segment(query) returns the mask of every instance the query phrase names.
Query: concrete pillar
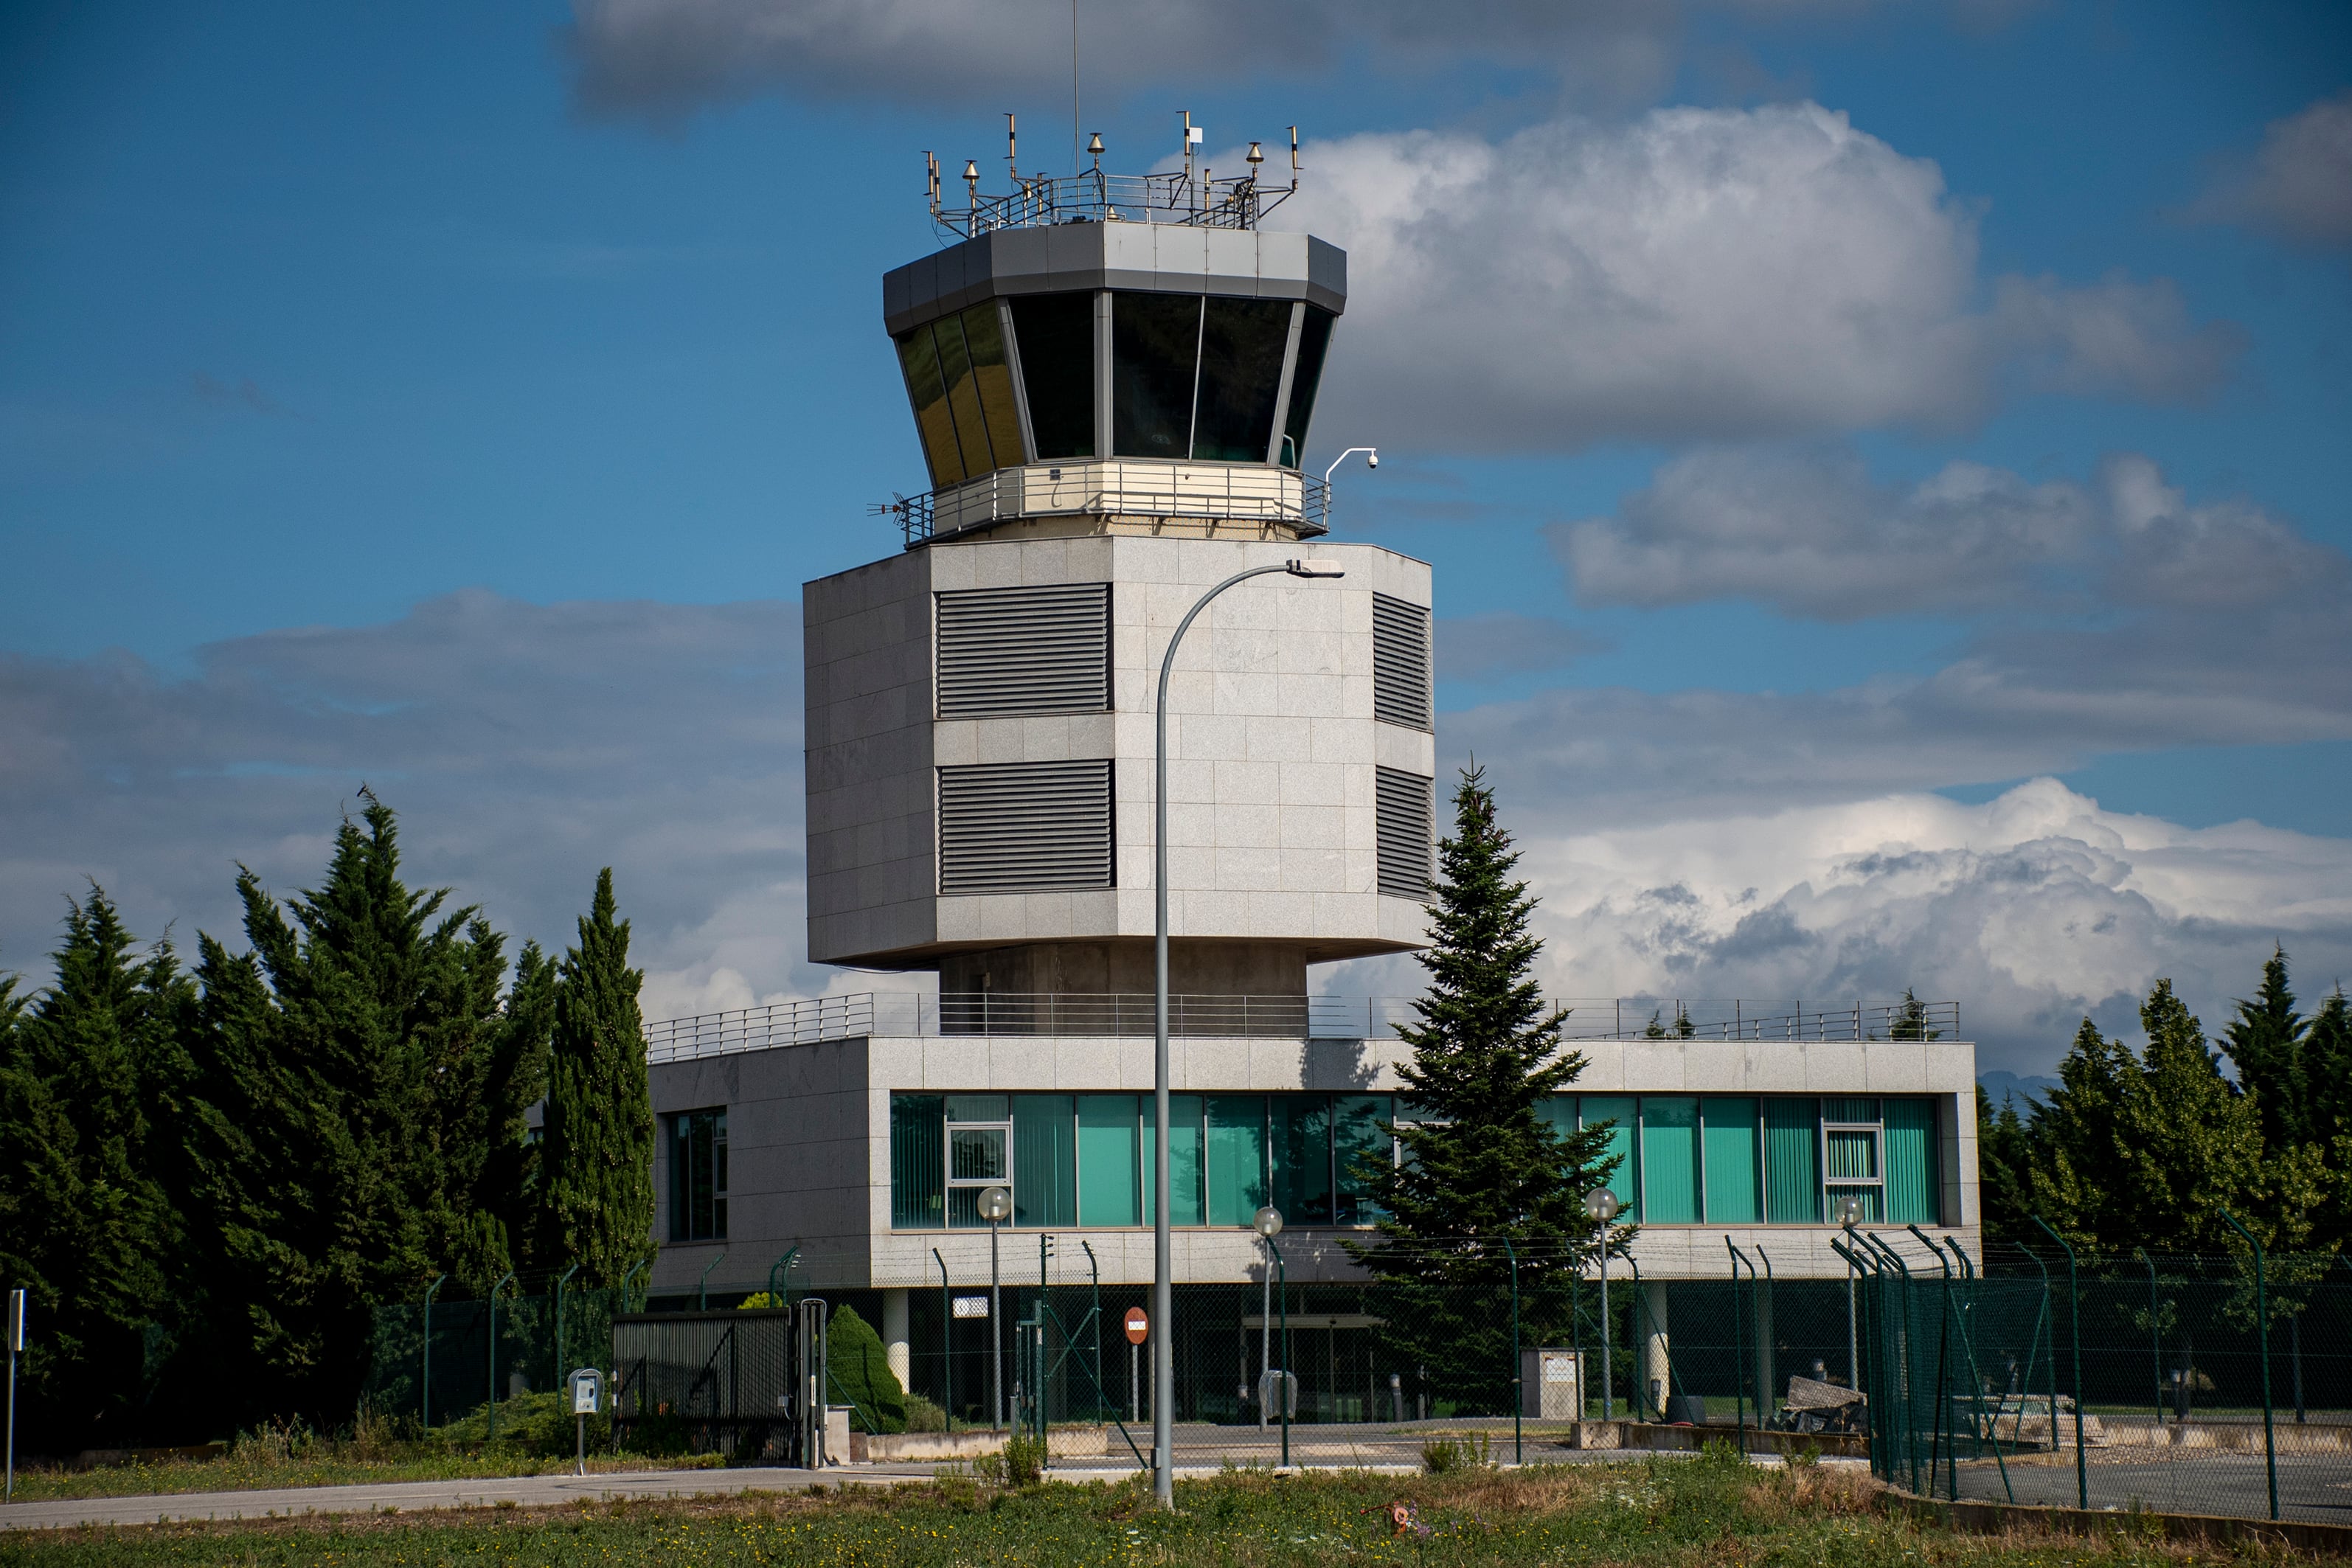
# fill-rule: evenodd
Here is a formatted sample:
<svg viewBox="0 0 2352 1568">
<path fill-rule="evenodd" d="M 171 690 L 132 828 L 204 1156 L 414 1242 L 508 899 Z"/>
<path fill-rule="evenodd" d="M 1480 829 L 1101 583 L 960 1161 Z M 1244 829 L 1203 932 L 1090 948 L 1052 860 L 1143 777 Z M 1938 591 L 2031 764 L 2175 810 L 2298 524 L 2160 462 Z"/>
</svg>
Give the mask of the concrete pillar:
<svg viewBox="0 0 2352 1568">
<path fill-rule="evenodd" d="M 1640 1402 L 1644 1418 L 1663 1419 L 1664 1403 L 1672 1394 L 1667 1285 L 1663 1281 L 1645 1281 L 1643 1286 L 1643 1307 Z"/>
<path fill-rule="evenodd" d="M 887 1363 L 903 1389 L 910 1389 L 911 1358 L 909 1337 L 909 1290 L 902 1288 L 883 1290 L 882 1335 L 886 1347 Z"/>
</svg>

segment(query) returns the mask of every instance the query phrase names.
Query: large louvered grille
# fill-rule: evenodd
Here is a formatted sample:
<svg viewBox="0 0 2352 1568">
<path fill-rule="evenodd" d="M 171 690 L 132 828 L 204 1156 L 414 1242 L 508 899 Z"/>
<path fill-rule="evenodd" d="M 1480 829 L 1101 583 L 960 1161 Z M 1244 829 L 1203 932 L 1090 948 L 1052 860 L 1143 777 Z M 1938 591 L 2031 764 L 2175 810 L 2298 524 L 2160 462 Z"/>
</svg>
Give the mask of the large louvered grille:
<svg viewBox="0 0 2352 1568">
<path fill-rule="evenodd" d="M 1377 881 L 1381 894 L 1426 900 L 1431 867 L 1433 780 L 1394 770 L 1376 768 L 1377 816 Z"/>
<path fill-rule="evenodd" d="M 1109 705 L 1108 645 L 1109 584 L 1076 584 L 941 593 L 938 596 L 938 712 L 943 718 L 1105 710 Z"/>
<path fill-rule="evenodd" d="M 1374 633 L 1374 704 L 1378 720 L 1424 730 L 1432 728 L 1432 693 L 1429 609 L 1375 593 L 1373 596 Z"/>
<path fill-rule="evenodd" d="M 1113 887 L 1111 762 L 1105 760 L 948 767 L 939 769 L 940 842 L 940 891 L 949 895 L 1097 889 Z"/>
</svg>

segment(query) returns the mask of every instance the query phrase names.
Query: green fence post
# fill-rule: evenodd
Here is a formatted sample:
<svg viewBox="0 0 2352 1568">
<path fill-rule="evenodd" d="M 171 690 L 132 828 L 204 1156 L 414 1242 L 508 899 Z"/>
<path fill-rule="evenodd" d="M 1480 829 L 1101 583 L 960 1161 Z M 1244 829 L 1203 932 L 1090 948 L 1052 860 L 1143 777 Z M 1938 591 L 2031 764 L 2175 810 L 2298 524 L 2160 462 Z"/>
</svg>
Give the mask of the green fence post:
<svg viewBox="0 0 2352 1568">
<path fill-rule="evenodd" d="M 2029 1216 L 2065 1251 L 2068 1263 L 2070 1291 L 2070 1330 L 2074 1358 L 2074 1393 L 2076 1407 L 2075 1446 L 2079 1507 L 2087 1510 L 2087 1472 L 2085 1450 L 2084 1394 L 2079 1320 L 2081 1304 L 2076 1255 L 2073 1247 L 2038 1215 Z M 2053 1445 L 2055 1440 L 2056 1418 L 2053 1391 L 2052 1413 Z"/>
<path fill-rule="evenodd" d="M 1730 1262 L 1731 1293 L 1731 1313 L 1735 1332 L 1735 1375 L 1734 1379 L 1736 1423 L 1741 1452 L 1746 1453 L 1745 1399 L 1746 1379 L 1751 1370 L 1746 1366 L 1746 1343 L 1738 1298 L 1740 1253 L 1727 1234 L 1724 1238 Z"/>
<path fill-rule="evenodd" d="M 499 1290 L 515 1279 L 515 1272 L 511 1268 L 493 1287 L 487 1302 L 488 1333 L 488 1394 L 487 1441 L 495 1441 L 498 1398 L 496 1305 Z"/>
<path fill-rule="evenodd" d="M 708 1311 L 707 1287 L 708 1275 L 728 1256 L 723 1250 L 712 1259 L 698 1277 L 698 1310 Z"/>
<path fill-rule="evenodd" d="M 1874 1392 L 1864 1393 L 1864 1420 L 1869 1426 L 1871 1473 L 1882 1479 L 1893 1479 L 1888 1434 L 1883 1428 L 1887 1410 L 1882 1379 L 1874 1374 L 1869 1380 Z M 1853 1276 L 1866 1276 L 1874 1281 L 1879 1274 L 1875 1263 L 1852 1250 L 1841 1239 L 1831 1238 L 1830 1245 L 1849 1265 L 1849 1310 L 1853 1302 Z M 1858 1354 L 1850 1357 L 1850 1374 L 1855 1393 L 1864 1392 Z M 1883 1356 L 1873 1355 L 1874 1373 L 1883 1363 Z M 1858 1347 L 1859 1335 L 1850 1331 L 1850 1340 Z"/>
<path fill-rule="evenodd" d="M 1869 1233 L 1858 1233 L 1885 1261 L 1893 1264 L 1896 1271 L 1898 1310 L 1896 1373 L 1900 1385 L 1906 1452 L 1913 1492 L 1918 1492 L 1918 1458 L 1916 1448 L 1916 1402 L 1913 1394 L 1913 1343 L 1911 1314 L 1911 1279 L 1906 1261 L 1880 1237 Z M 1927 1496 L 1933 1497 L 1935 1450 L 1931 1447 Z M 1886 1279 L 1882 1268 L 1882 1290 Z"/>
<path fill-rule="evenodd" d="M 422 1365 L 420 1378 L 420 1423 L 423 1429 L 429 1433 L 431 1319 L 434 1296 L 447 1277 L 444 1274 L 436 1277 L 425 1291 L 423 1301 Z"/>
<path fill-rule="evenodd" d="M 2149 1325 L 2151 1336 L 2151 1393 L 2154 1430 L 2160 1433 L 2163 1424 L 2161 1353 L 2158 1299 L 2158 1278 L 2152 1258 L 2142 1247 L 2135 1247 L 2134 1252 L 2146 1265 L 2148 1275 L 2149 1304 Z"/>
<path fill-rule="evenodd" d="M 1280 1321 L 1279 1334 L 1282 1356 L 1280 1377 L 1270 1385 L 1281 1416 L 1281 1465 L 1286 1468 L 1290 1464 L 1290 1427 L 1291 1389 L 1295 1385 L 1287 1326 L 1286 1261 L 1271 1236 L 1265 1238 L 1276 1261 L 1277 1271 L 1277 1294 Z"/>
<path fill-rule="evenodd" d="M 2221 1217 L 2247 1241 L 2254 1256 L 2259 1350 L 2264 1423 L 2266 1467 L 2271 1520 L 2279 1518 L 2272 1392 L 2268 1348 L 2268 1317 L 2266 1304 L 2264 1254 L 2260 1243 L 2226 1208 L 2219 1210 Z"/>
<path fill-rule="evenodd" d="M 952 1299 L 948 1269 L 937 1247 L 932 1254 L 941 1274 L 943 1382 L 942 1382 L 946 1430 L 952 1434 L 953 1408 L 952 1385 Z"/>
<path fill-rule="evenodd" d="M 1514 1463 L 1523 1463 L 1523 1436 L 1524 1383 L 1521 1348 L 1517 1266 L 1515 1248 L 1509 1238 L 1504 1237 L 1510 1271 L 1512 1343 L 1511 1382 L 1514 1393 Z"/>
</svg>

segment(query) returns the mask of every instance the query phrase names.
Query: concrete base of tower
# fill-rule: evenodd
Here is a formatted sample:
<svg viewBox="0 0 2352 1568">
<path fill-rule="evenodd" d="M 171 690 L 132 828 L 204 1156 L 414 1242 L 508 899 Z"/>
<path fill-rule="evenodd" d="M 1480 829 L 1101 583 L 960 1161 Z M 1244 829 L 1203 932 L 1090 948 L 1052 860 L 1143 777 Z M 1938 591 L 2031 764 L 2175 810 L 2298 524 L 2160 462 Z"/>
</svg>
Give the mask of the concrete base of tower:
<svg viewBox="0 0 2352 1568">
<path fill-rule="evenodd" d="M 1155 990 L 1155 949 L 1149 937 L 1025 944 L 944 953 L 938 958 L 940 992 L 1071 995 L 1148 994 Z M 1228 996 L 1305 996 L 1307 949 L 1300 944 L 1223 939 L 1171 939 L 1170 987 L 1173 994 Z"/>
</svg>

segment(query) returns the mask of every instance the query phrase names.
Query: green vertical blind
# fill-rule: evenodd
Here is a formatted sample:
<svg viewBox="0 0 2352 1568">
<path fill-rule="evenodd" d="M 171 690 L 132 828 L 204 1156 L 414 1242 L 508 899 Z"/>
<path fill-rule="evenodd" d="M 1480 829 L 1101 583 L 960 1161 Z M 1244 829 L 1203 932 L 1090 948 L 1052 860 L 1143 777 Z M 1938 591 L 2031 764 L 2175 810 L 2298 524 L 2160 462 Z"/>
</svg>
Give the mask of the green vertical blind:
<svg viewBox="0 0 2352 1568">
<path fill-rule="evenodd" d="M 1557 1134 L 1610 1124 L 1605 1152 L 1620 1159 L 1610 1183 L 1627 1219 L 1655 1226 L 1822 1225 L 1850 1195 L 1870 1223 L 1941 1223 L 1939 1101 L 1927 1097 L 1682 1096 L 1557 1096 L 1537 1111 Z M 1015 1226 L 1033 1228 L 1131 1227 L 1153 1222 L 1151 1096 L 1136 1094 L 906 1094 L 891 1097 L 891 1224 L 902 1230 L 978 1225 L 977 1192 L 992 1181 L 1013 1187 Z M 1391 1119 L 1414 1114 L 1390 1096 L 1297 1093 L 1171 1096 L 1171 1223 L 1182 1226 L 1243 1227 L 1270 1201 L 1292 1226 L 1369 1226 L 1381 1217 L 1372 1194 L 1378 1171 L 1394 1158 Z"/>
</svg>

